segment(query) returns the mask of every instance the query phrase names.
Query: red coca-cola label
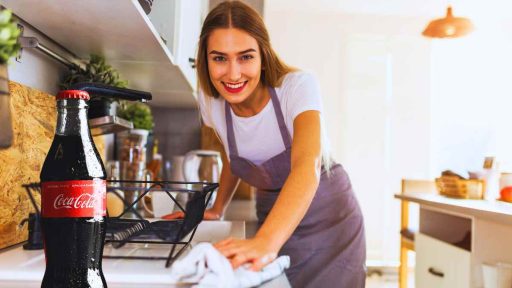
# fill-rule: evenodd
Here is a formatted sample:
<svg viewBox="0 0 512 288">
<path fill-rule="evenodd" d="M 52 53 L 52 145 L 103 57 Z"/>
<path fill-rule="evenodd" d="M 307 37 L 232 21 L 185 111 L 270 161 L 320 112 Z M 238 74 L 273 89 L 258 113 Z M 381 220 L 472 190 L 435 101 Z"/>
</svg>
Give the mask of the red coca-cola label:
<svg viewBox="0 0 512 288">
<path fill-rule="evenodd" d="M 78 180 L 66 181 L 42 182 L 41 213 L 43 217 L 52 218 L 69 218 L 92 217 L 106 216 L 106 180 L 97 179 L 95 180 Z"/>
</svg>

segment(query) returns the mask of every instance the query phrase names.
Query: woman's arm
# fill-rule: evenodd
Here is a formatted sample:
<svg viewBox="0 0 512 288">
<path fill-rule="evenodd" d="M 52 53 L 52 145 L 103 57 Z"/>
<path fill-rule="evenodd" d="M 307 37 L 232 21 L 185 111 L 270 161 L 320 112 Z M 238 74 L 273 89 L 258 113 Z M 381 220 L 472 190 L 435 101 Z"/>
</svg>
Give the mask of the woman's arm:
<svg viewBox="0 0 512 288">
<path fill-rule="evenodd" d="M 221 218 L 224 214 L 227 207 L 230 202 L 237 187 L 240 181 L 239 177 L 232 174 L 230 165 L 229 161 L 226 156 L 226 153 L 221 153 L 222 157 L 222 161 L 223 165 L 220 177 L 216 200 L 213 206 L 210 210 L 215 213 Z"/>
<path fill-rule="evenodd" d="M 294 135 L 292 144 L 291 161 L 291 171 L 274 205 L 262 226 L 255 236 L 268 239 L 270 245 L 279 250 L 291 235 L 304 216 L 311 203 L 319 184 L 321 164 L 321 158 L 320 113 L 317 111 L 305 111 L 297 116 L 294 121 Z"/>
<path fill-rule="evenodd" d="M 215 244 L 222 254 L 231 259 L 231 263 L 235 268 L 247 262 L 253 262 L 253 270 L 259 270 L 273 259 L 301 221 L 310 205 L 318 187 L 320 178 L 321 157 L 320 112 L 311 110 L 303 112 L 294 119 L 294 133 L 291 156 L 291 171 L 274 205 L 262 226 L 253 239 L 243 240 L 228 239 Z"/>
</svg>

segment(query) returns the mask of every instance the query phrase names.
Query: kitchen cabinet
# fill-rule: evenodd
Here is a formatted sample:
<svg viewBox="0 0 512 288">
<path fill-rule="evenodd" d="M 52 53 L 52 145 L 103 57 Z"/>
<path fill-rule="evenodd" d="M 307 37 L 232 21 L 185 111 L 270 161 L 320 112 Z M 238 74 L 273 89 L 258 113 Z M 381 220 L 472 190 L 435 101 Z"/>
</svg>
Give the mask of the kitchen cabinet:
<svg viewBox="0 0 512 288">
<path fill-rule="evenodd" d="M 119 71 L 122 78 L 129 81 L 129 88 L 151 92 L 153 96 L 152 106 L 195 107 L 196 81 L 195 72 L 187 58 L 193 58 L 202 18 L 208 2 L 202 0 L 180 0 L 156 1 L 150 15 L 154 13 L 153 19 L 147 16 L 137 0 L 97 0 L 79 1 L 57 0 L 48 1 L 30 0 L 6 0 L 1 4 L 13 10 L 16 15 L 82 59 L 87 59 L 91 53 L 105 56 L 107 62 Z"/>
<path fill-rule="evenodd" d="M 192 87 L 197 87 L 197 79 L 193 61 L 196 57 L 197 47 L 202 22 L 208 7 L 208 1 L 204 0 L 169 0 L 167 1 L 154 1 L 149 18 L 164 41 L 167 48 L 175 57 L 175 61 Z"/>
<path fill-rule="evenodd" d="M 415 271 L 416 288 L 428 288 L 432 287 L 443 288 L 469 287 L 470 273 L 470 254 L 469 252 L 436 239 L 419 233 L 415 237 L 416 262 Z"/>
<path fill-rule="evenodd" d="M 416 261 L 415 274 L 416 287 L 463 287 L 478 288 L 483 287 L 483 277 L 482 264 L 487 263 L 491 264 L 499 262 L 512 263 L 512 251 L 510 247 L 510 239 L 512 239 L 512 204 L 499 201 L 456 199 L 450 198 L 436 194 L 418 193 L 395 194 L 396 198 L 420 204 L 419 231 L 415 236 Z"/>
</svg>

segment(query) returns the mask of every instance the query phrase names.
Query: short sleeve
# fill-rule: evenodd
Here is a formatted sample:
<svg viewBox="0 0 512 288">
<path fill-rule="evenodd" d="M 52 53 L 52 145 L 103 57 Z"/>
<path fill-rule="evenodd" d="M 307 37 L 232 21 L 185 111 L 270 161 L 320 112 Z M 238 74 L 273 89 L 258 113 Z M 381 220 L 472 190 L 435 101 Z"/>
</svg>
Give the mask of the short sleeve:
<svg viewBox="0 0 512 288">
<path fill-rule="evenodd" d="M 288 112 L 292 119 L 295 119 L 296 116 L 305 111 L 311 110 L 322 111 L 322 100 L 320 90 L 317 79 L 310 73 L 303 72 L 290 79 L 291 83 L 288 83 L 290 86 L 288 90 L 289 95 L 287 100 Z"/>
<path fill-rule="evenodd" d="M 212 112 L 212 99 L 207 99 L 205 98 L 209 96 L 206 96 L 201 89 L 199 89 L 198 94 L 198 102 L 202 120 L 205 125 L 209 127 L 213 127 Z"/>
</svg>

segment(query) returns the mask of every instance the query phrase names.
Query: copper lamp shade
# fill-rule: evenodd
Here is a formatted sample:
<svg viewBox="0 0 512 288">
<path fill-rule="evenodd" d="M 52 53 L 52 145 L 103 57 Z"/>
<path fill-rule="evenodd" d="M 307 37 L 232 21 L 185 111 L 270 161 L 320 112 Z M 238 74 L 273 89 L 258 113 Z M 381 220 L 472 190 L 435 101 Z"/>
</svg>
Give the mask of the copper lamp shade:
<svg viewBox="0 0 512 288">
<path fill-rule="evenodd" d="M 473 25 L 469 19 L 460 17 L 453 17 L 452 10 L 451 6 L 448 6 L 446 15 L 444 18 L 436 19 L 430 22 L 422 34 L 427 37 L 436 38 L 455 38 L 465 36 L 473 30 Z"/>
</svg>

